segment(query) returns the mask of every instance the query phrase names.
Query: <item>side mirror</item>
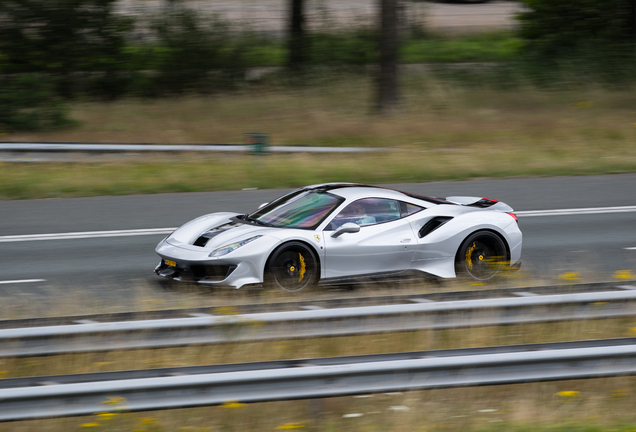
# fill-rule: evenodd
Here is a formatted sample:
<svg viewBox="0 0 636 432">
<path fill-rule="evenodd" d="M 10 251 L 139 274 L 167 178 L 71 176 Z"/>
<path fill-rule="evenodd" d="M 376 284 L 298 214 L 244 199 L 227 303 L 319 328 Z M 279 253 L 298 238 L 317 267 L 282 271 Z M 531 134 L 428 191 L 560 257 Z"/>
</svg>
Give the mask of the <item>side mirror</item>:
<svg viewBox="0 0 636 432">
<path fill-rule="evenodd" d="M 345 233 L 356 233 L 360 231 L 360 226 L 355 223 L 349 222 L 348 222 L 337 228 L 331 235 L 332 238 L 336 238 Z"/>
<path fill-rule="evenodd" d="M 258 207 L 258 209 L 261 209 L 262 208 L 268 204 L 268 202 L 267 202 L 260 204 Z"/>
</svg>

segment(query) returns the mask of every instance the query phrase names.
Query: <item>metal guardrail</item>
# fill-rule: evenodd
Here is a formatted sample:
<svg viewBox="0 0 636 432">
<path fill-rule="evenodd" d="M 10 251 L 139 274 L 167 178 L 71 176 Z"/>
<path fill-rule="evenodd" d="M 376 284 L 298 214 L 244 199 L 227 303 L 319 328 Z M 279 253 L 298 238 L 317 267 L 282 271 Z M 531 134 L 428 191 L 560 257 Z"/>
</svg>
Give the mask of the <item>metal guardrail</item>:
<svg viewBox="0 0 636 432">
<path fill-rule="evenodd" d="M 582 293 L 631 290 L 636 290 L 636 281 L 626 281 L 621 284 L 604 282 L 566 285 L 555 285 L 524 287 L 482 289 L 466 291 L 442 292 L 426 292 L 414 294 L 397 294 L 378 296 L 347 297 L 326 299 L 311 299 L 273 303 L 261 303 L 229 305 L 217 307 L 202 307 L 110 313 L 61 316 L 0 320 L 0 329 L 65 325 L 87 322 L 109 322 L 190 317 L 199 314 L 224 315 L 249 314 L 267 312 L 293 311 L 383 305 L 393 305 L 432 302 L 531 296 Z"/>
<path fill-rule="evenodd" d="M 139 411 L 217 405 L 229 401 L 238 401 L 243 403 L 318 398 L 385 392 L 423 390 L 427 389 L 505 384 L 636 375 L 636 338 L 617 339 L 450 350 L 415 352 L 257 363 L 251 363 L 96 374 L 4 380 L 0 400 L 0 421 L 6 421 L 91 414 L 105 411 L 104 402 L 118 398 L 122 401 L 120 405 L 110 405 L 110 411 Z"/>
<path fill-rule="evenodd" d="M 74 143 L 0 143 L 0 151 L 23 152 L 248 152 L 252 151 L 252 147 L 248 145 L 226 144 L 193 144 L 171 145 L 143 144 L 96 144 Z M 266 151 L 275 152 L 283 152 L 341 153 L 381 152 L 394 151 L 393 149 L 381 148 L 341 147 L 315 147 L 293 146 L 268 146 Z"/>
<path fill-rule="evenodd" d="M 626 316 L 636 315 L 636 287 L 628 284 L 615 287 L 623 290 L 537 296 L 525 291 L 519 290 L 519 297 L 433 302 L 424 299 L 413 304 L 384 305 L 296 311 L 270 312 L 221 316 L 202 314 L 184 318 L 138 320 L 100 323 L 83 321 L 77 324 L 23 328 L 0 329 L 0 357 L 18 357 L 144 348 L 148 349 L 190 345 L 316 337 L 328 337 L 363 334 L 492 325 L 502 325 Z"/>
</svg>

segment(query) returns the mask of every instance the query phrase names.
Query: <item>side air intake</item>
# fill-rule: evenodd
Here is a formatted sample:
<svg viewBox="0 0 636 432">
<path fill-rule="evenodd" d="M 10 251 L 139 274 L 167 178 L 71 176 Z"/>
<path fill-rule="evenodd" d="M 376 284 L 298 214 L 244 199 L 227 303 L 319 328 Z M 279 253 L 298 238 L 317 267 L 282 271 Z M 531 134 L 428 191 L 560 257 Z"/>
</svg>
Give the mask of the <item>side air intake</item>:
<svg viewBox="0 0 636 432">
<path fill-rule="evenodd" d="M 419 230 L 418 234 L 420 238 L 422 238 L 429 234 L 453 218 L 451 217 L 438 216 L 431 219 Z"/>
</svg>

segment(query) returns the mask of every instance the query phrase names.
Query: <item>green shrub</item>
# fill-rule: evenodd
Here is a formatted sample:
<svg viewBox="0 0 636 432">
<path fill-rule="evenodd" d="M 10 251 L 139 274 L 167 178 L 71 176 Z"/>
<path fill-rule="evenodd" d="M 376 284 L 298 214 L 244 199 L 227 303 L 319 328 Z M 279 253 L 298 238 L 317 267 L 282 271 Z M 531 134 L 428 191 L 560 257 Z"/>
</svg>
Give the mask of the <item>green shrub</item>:
<svg viewBox="0 0 636 432">
<path fill-rule="evenodd" d="M 232 37 L 229 25 L 214 16 L 208 17 L 182 6 L 176 5 L 170 11 L 154 18 L 151 28 L 157 38 L 153 48 L 148 51 L 151 55 L 150 62 L 153 66 L 153 72 L 146 82 L 145 92 L 160 94 L 179 93 L 195 91 L 204 92 L 231 87 L 235 84 L 238 77 L 243 78 L 245 70 L 246 43 L 240 38 Z"/>
<path fill-rule="evenodd" d="M 3 77 L 0 82 L 0 130 L 9 131 L 33 131 L 71 126 L 75 123 L 67 117 L 67 108 L 61 99 L 55 96 L 53 89 L 54 83 L 45 76 L 38 74 L 26 74 L 9 77 Z"/>
<path fill-rule="evenodd" d="M 353 65 L 357 66 L 369 64 L 377 61 L 377 35 L 371 30 L 363 28 L 350 32 L 330 33 L 313 33 L 308 36 L 309 63 L 313 65 L 325 65 L 329 66 L 348 65 Z"/>
<path fill-rule="evenodd" d="M 631 0 L 523 0 L 528 10 L 520 14 L 520 35 L 524 41 L 523 50 L 528 54 L 548 60 L 566 59 L 581 55 L 589 57 L 590 52 L 601 55 L 629 51 L 633 54 L 635 39 L 634 18 L 631 11 Z"/>
<path fill-rule="evenodd" d="M 113 13 L 113 6 L 116 0 L 13 0 L 0 2 L 0 50 L 5 56 L 4 73 L 43 73 L 60 78 L 56 81 L 57 91 L 64 96 L 74 96 L 78 73 L 96 73 L 97 80 L 102 78 L 111 82 L 118 72 L 124 69 L 126 62 L 123 51 L 125 44 L 125 33 L 132 29 L 133 21 L 128 18 L 119 17 Z"/>
</svg>

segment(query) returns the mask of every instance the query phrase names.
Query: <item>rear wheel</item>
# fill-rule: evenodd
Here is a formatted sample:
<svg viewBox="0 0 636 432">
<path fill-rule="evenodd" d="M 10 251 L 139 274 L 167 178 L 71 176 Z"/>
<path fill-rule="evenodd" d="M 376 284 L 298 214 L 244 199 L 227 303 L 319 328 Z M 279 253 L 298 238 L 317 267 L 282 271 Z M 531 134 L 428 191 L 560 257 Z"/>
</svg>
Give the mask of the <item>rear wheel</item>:
<svg viewBox="0 0 636 432">
<path fill-rule="evenodd" d="M 456 258 L 456 272 L 460 275 L 465 275 L 475 280 L 484 281 L 491 279 L 505 268 L 507 257 L 506 249 L 503 241 L 499 236 L 492 232 L 488 231 L 480 231 L 469 235 L 459 248 Z"/>
<path fill-rule="evenodd" d="M 282 246 L 273 253 L 269 259 L 266 268 L 266 286 L 270 287 L 279 288 L 289 292 L 294 292 L 312 287 L 316 282 L 318 278 L 318 272 L 319 266 L 313 252 L 305 245 L 299 242 L 291 242 Z"/>
</svg>

